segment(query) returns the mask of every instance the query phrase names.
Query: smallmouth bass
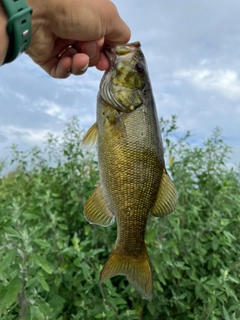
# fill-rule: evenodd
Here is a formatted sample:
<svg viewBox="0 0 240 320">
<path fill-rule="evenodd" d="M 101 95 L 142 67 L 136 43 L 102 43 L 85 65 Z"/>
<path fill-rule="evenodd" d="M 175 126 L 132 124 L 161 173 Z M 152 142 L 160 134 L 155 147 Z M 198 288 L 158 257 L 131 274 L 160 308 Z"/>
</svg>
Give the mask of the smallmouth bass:
<svg viewBox="0 0 240 320">
<path fill-rule="evenodd" d="M 153 284 L 148 254 L 144 241 L 148 212 L 157 217 L 168 215 L 174 211 L 177 201 L 177 192 L 165 168 L 163 147 L 154 99 L 144 56 L 141 50 L 139 42 L 114 47 L 106 46 L 105 51 L 110 63 L 110 67 L 105 73 L 101 81 L 97 101 L 97 121 L 86 134 L 82 142 L 83 147 L 97 145 L 100 180 L 97 187 L 86 203 L 84 210 L 85 217 L 90 223 L 105 226 L 111 225 L 116 219 L 117 227 L 117 239 L 114 247 L 100 274 L 100 283 L 117 275 L 125 275 L 132 286 L 148 300 L 152 299 Z"/>
</svg>

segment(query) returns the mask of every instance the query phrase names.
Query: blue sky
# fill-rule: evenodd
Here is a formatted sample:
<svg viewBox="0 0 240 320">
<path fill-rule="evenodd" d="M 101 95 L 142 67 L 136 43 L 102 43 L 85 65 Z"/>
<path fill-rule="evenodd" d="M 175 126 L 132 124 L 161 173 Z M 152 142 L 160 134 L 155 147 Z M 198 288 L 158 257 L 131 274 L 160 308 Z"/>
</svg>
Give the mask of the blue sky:
<svg viewBox="0 0 240 320">
<path fill-rule="evenodd" d="M 203 0 L 199 1 L 187 0 L 153 0 L 149 1 L 137 0 L 125 1 L 113 0 L 123 18 L 131 28 L 132 34 L 131 41 L 140 41 L 146 58 L 158 111 L 158 115 L 167 118 L 174 114 L 178 116 L 178 123 L 181 132 L 189 130 L 194 134 L 195 141 L 200 141 L 209 136 L 216 126 L 220 127 L 227 142 L 233 147 L 232 163 L 239 163 L 240 153 L 240 27 L 239 19 L 240 13 L 240 0 Z M 50 77 L 30 60 L 26 55 L 22 55 L 13 63 L 0 68 L 0 157 L 6 156 L 8 151 L 4 148 L 14 143 L 25 149 L 33 145 L 41 145 L 47 132 L 59 134 L 63 132 L 65 122 L 75 114 L 79 117 L 82 128 L 87 129 L 95 122 L 96 98 L 101 77 L 103 73 L 91 67 L 85 75 L 78 77 L 72 76 L 65 80 L 57 80 Z"/>
</svg>

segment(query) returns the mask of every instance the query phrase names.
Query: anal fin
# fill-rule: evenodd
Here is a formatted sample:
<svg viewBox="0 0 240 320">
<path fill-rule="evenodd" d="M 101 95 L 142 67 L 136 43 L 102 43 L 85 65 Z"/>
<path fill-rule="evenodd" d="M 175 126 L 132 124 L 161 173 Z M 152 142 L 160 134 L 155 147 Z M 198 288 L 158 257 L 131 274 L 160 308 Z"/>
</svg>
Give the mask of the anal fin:
<svg viewBox="0 0 240 320">
<path fill-rule="evenodd" d="M 164 170 L 161 183 L 160 186 L 155 203 L 150 211 L 155 217 L 165 216 L 172 213 L 175 209 L 177 202 L 178 197 L 177 196 L 177 191 L 166 170 Z"/>
<path fill-rule="evenodd" d="M 115 218 L 113 214 L 108 207 L 103 197 L 100 186 L 100 184 L 94 191 L 87 201 L 84 208 L 84 215 L 87 221 L 92 224 L 97 224 L 105 227 L 110 225 L 114 223 Z"/>
</svg>

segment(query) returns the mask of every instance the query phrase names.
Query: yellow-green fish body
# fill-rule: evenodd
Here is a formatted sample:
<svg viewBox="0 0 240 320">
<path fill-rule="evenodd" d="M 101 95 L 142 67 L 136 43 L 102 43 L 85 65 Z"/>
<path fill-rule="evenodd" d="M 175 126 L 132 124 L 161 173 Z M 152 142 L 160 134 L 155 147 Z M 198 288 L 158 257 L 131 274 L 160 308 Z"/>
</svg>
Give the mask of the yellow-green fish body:
<svg viewBox="0 0 240 320">
<path fill-rule="evenodd" d="M 98 186 L 85 205 L 84 213 L 86 218 L 89 222 L 106 226 L 112 224 L 116 218 L 118 232 L 115 246 L 100 275 L 100 282 L 119 274 L 127 276 L 130 283 L 144 296 L 150 300 L 152 296 L 152 276 L 144 240 L 147 219 L 149 211 L 156 216 L 163 216 L 169 214 L 174 210 L 177 199 L 176 191 L 165 169 L 163 148 L 155 105 L 144 56 L 140 48 L 140 44 L 137 42 L 132 44 L 120 45 L 115 48 L 110 47 L 105 50 L 111 64 L 110 68 L 105 74 L 101 82 L 97 108 L 97 123 L 88 132 L 83 141 L 83 145 L 90 144 L 97 140 L 100 181 Z"/>
</svg>

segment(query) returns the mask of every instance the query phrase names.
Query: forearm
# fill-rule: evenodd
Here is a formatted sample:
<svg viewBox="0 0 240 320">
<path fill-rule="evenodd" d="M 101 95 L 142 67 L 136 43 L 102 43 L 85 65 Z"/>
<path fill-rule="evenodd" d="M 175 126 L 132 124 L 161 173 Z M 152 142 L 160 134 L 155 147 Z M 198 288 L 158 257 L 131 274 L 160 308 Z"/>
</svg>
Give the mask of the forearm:
<svg viewBox="0 0 240 320">
<path fill-rule="evenodd" d="M 8 19 L 7 15 L 2 5 L 2 3 L 0 3 L 0 65 L 2 65 L 6 55 L 8 47 L 9 39 L 6 29 L 6 27 Z"/>
</svg>

